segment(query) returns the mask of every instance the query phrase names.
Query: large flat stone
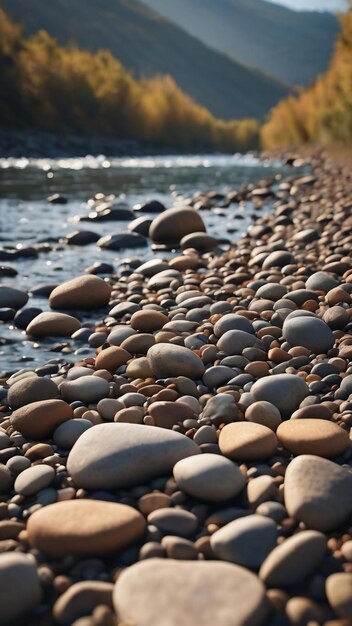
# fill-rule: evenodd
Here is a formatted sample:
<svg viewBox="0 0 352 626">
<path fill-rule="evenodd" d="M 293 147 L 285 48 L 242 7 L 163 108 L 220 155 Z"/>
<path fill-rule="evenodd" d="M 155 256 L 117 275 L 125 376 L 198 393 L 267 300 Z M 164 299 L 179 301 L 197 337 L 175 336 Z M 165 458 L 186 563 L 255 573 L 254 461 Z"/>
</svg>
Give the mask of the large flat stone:
<svg viewBox="0 0 352 626">
<path fill-rule="evenodd" d="M 170 474 L 175 464 L 183 458 L 201 453 L 199 446 L 187 437 L 177 432 L 155 427 L 136 424 L 116 423 L 109 423 L 95 426 L 86 431 L 77 441 L 69 454 L 67 467 L 77 486 L 87 489 L 115 489 L 145 483 L 155 477 Z"/>
<path fill-rule="evenodd" d="M 267 614 L 267 607 L 264 588 L 257 576 L 241 567 L 229 563 L 149 559 L 134 565 L 121 574 L 115 587 L 113 598 L 115 608 L 121 621 L 138 626 L 205 626 L 260 626 L 264 624 Z"/>
</svg>

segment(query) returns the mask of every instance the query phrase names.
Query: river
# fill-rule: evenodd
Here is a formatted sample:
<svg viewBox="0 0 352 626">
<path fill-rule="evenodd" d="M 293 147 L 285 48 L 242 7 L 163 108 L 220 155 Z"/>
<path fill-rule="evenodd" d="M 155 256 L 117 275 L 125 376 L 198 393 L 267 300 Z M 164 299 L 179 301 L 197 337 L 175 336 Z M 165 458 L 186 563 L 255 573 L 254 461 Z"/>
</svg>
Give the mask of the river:
<svg viewBox="0 0 352 626">
<path fill-rule="evenodd" d="M 82 273 L 94 262 L 105 262 L 117 267 L 127 256 L 144 260 L 154 255 L 150 247 L 117 252 L 99 249 L 95 243 L 83 247 L 63 245 L 59 240 L 74 230 L 91 230 L 102 236 L 127 230 L 128 221 L 85 222 L 77 222 L 77 216 L 88 216 L 92 209 L 92 198 L 97 194 L 104 194 L 110 203 L 135 210 L 135 217 L 142 215 L 137 209 L 150 199 L 160 200 L 167 208 L 182 203 L 195 194 L 211 190 L 223 192 L 241 188 L 251 183 L 258 185 L 261 180 L 277 178 L 278 182 L 292 173 L 292 169 L 283 165 L 278 161 L 262 161 L 251 155 L 205 155 L 199 156 L 176 156 L 120 158 L 91 157 L 63 159 L 0 159 L 0 248 L 5 251 L 0 261 L 0 265 L 14 268 L 18 272 L 15 277 L 0 277 L 2 283 L 28 290 L 39 284 L 57 284 Z M 33 368 L 56 356 L 47 352 L 50 346 L 29 341 L 23 332 L 13 328 L 12 322 L 0 323 L 0 371 L 12 371 L 25 367 Z M 208 232 L 216 237 L 233 239 L 239 237 L 251 223 L 253 208 L 250 202 L 232 204 L 225 209 L 220 202 L 218 208 L 201 212 Z M 35 258 L 6 258 L 6 251 L 21 247 L 36 246 L 37 252 Z M 49 310 L 46 297 L 31 297 L 27 305 Z M 46 197 L 56 193 L 64 195 L 67 200 L 67 204 L 51 204 Z M 270 200 L 261 207 L 259 213 L 270 210 Z"/>
</svg>

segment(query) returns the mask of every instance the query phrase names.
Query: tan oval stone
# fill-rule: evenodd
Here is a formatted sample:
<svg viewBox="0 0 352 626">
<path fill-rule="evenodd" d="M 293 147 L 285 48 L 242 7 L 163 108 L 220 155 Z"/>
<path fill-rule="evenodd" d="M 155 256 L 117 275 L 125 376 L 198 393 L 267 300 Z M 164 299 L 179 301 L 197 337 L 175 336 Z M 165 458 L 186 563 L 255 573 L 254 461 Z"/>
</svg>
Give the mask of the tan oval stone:
<svg viewBox="0 0 352 626">
<path fill-rule="evenodd" d="M 149 349 L 147 355 L 148 362 L 153 372 L 157 378 L 164 378 L 181 376 L 188 377 L 192 379 L 198 379 L 203 375 L 205 368 L 203 363 L 198 355 L 188 348 L 176 345 L 163 343 L 159 343 Z"/>
<path fill-rule="evenodd" d="M 329 603 L 337 614 L 341 619 L 352 620 L 352 572 L 347 573 L 336 573 L 329 576 L 326 581 L 326 593 Z"/>
<path fill-rule="evenodd" d="M 247 421 L 263 425 L 269 428 L 275 432 L 282 421 L 280 412 L 276 406 L 269 402 L 265 401 L 258 401 L 250 405 L 246 410 L 245 414 L 245 418 Z"/>
<path fill-rule="evenodd" d="M 86 310 L 98 308 L 106 306 L 109 302 L 111 291 L 110 285 L 98 276 L 90 275 L 83 275 L 63 283 L 54 289 L 51 293 L 49 299 L 49 303 L 52 308 L 63 309 L 79 309 Z"/>
<path fill-rule="evenodd" d="M 83 499 L 59 502 L 45 507 L 37 511 L 30 517 L 27 527 L 28 539 L 31 546 L 54 558 L 59 558 L 70 555 L 81 556 L 96 556 L 115 552 L 125 548 L 141 538 L 145 529 L 145 521 L 142 515 L 130 506 L 103 501 Z"/>
<path fill-rule="evenodd" d="M 169 261 L 169 266 L 180 271 L 184 271 L 188 269 L 197 269 L 200 264 L 198 255 L 183 255 L 175 257 Z"/>
<path fill-rule="evenodd" d="M 70 405 L 63 401 L 58 399 L 49 399 L 28 404 L 14 411 L 10 418 L 13 428 L 29 439 L 39 440 L 48 438 L 61 423 L 73 418 L 73 411 Z"/>
<path fill-rule="evenodd" d="M 310 419 L 317 419 L 331 420 L 332 415 L 332 411 L 325 405 L 321 404 L 315 404 L 311 405 L 297 409 L 291 416 L 291 420 L 307 418 Z"/>
<path fill-rule="evenodd" d="M 324 534 L 316 531 L 302 531 L 286 540 L 275 548 L 264 561 L 259 572 L 259 576 L 267 586 L 280 588 L 297 584 L 301 582 L 318 568 L 326 553 L 327 549 L 327 540 Z"/>
<path fill-rule="evenodd" d="M 168 317 L 159 311 L 149 310 L 142 310 L 135 312 L 132 316 L 131 321 L 131 325 L 133 329 L 140 331 L 143 333 L 151 333 L 162 328 L 169 321 Z"/>
<path fill-rule="evenodd" d="M 151 404 L 147 410 L 152 417 L 156 426 L 163 428 L 167 428 L 171 429 L 174 425 L 187 419 L 194 418 L 194 411 L 187 404 L 180 402 L 159 401 Z"/>
<path fill-rule="evenodd" d="M 118 368 L 122 365 L 124 365 L 132 358 L 130 353 L 120 347 L 112 346 L 101 351 L 96 357 L 95 361 L 95 365 L 96 369 L 106 369 L 111 373 L 115 373 Z"/>
<path fill-rule="evenodd" d="M 64 626 L 71 624 L 81 617 L 90 615 L 98 605 L 106 605 L 112 608 L 112 602 L 113 584 L 111 583 L 94 580 L 82 581 L 74 584 L 65 591 L 54 604 L 53 613 L 56 621 Z"/>
<path fill-rule="evenodd" d="M 328 531 L 337 528 L 347 520 L 352 512 L 352 503 L 350 495 L 352 488 L 352 472 L 327 459 L 312 455 L 300 455 L 291 461 L 286 471 L 285 478 L 285 504 L 288 514 L 295 519 L 304 523 L 307 527 L 322 531 Z"/>
<path fill-rule="evenodd" d="M 204 454 L 189 457 L 181 460 L 174 465 L 173 472 L 174 478 L 180 490 L 194 497 L 208 501 L 221 502 L 237 496 L 242 490 L 245 484 L 245 480 L 238 466 L 220 455 L 202 453 Z"/>
<path fill-rule="evenodd" d="M 155 338 L 153 334 L 147 333 L 139 333 L 129 337 L 122 342 L 121 347 L 126 350 L 132 355 L 145 355 L 148 351 L 155 343 Z"/>
<path fill-rule="evenodd" d="M 163 212 L 154 219 L 149 230 L 149 236 L 154 242 L 161 243 L 177 243 L 181 240 L 183 236 L 196 232 L 205 232 L 205 226 L 201 216 L 196 210 L 186 207 L 174 207 Z"/>
<path fill-rule="evenodd" d="M 143 421 L 145 411 L 144 411 L 143 407 L 136 406 L 134 407 L 130 407 L 121 409 L 115 414 L 114 418 L 114 422 L 120 423 L 141 424 Z"/>
<path fill-rule="evenodd" d="M 267 606 L 264 589 L 257 576 L 241 567 L 227 563 L 212 561 L 178 561 L 170 559 L 147 559 L 127 568 L 118 579 L 113 596 L 114 605 L 121 621 L 141 626 L 196 626 L 263 626 L 267 616 Z"/>
<path fill-rule="evenodd" d="M 143 515 L 147 516 L 154 511 L 160 509 L 171 507 L 173 503 L 171 497 L 164 493 L 160 492 L 153 492 L 144 495 L 140 498 L 138 502 L 139 508 Z"/>
<path fill-rule="evenodd" d="M 54 337 L 56 336 L 69 337 L 76 331 L 81 328 L 81 322 L 76 318 L 66 314 L 54 312 L 42 312 L 31 321 L 26 330 L 26 334 L 35 337 Z"/>
<path fill-rule="evenodd" d="M 229 458 L 240 461 L 266 459 L 276 452 L 277 442 L 276 437 L 272 430 L 263 425 L 254 423 L 237 422 L 235 423 L 227 424 L 221 431 L 219 439 L 219 446 L 222 453 Z"/>
<path fill-rule="evenodd" d="M 295 455 L 306 454 L 312 454 L 328 458 L 337 456 L 343 453 L 350 444 L 348 433 L 336 424 L 327 420 L 314 418 L 311 419 L 304 418 L 285 421 L 277 428 L 277 438 L 283 446 Z"/>
<path fill-rule="evenodd" d="M 60 396 L 59 389 L 53 380 L 47 378 L 34 376 L 28 376 L 17 380 L 10 386 L 7 397 L 9 406 L 13 409 L 17 409 L 33 402 L 42 402 L 51 399 L 55 399 Z"/>
<path fill-rule="evenodd" d="M 126 371 L 126 375 L 133 380 L 139 378 L 145 379 L 153 376 L 153 374 L 146 357 L 140 357 L 132 360 L 127 366 Z"/>
</svg>

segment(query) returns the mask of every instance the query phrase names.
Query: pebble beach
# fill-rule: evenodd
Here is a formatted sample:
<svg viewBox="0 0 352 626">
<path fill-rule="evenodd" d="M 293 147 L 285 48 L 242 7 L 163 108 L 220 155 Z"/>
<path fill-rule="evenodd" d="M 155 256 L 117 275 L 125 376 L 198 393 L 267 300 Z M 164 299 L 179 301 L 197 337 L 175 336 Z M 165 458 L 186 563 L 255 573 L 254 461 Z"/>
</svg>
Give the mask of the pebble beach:
<svg viewBox="0 0 352 626">
<path fill-rule="evenodd" d="M 85 271 L 76 271 L 73 263 L 66 279 L 55 284 L 44 275 L 36 292 L 46 306 L 36 306 L 31 287 L 25 288 L 15 259 L 34 256 L 18 247 L 0 249 L 0 331 L 4 329 L 0 384 L 0 626 L 351 626 L 352 622 L 352 238 L 352 176 L 350 168 L 319 152 L 310 157 L 284 156 L 285 174 L 221 193 L 213 186 L 168 206 L 154 198 L 132 218 L 128 208 L 114 205 L 101 193 L 92 198 L 89 216 L 60 244 L 116 251 L 122 261 L 116 266 L 84 256 Z M 247 202 L 253 208 L 240 237 L 229 227 L 225 237 L 209 227 L 209 214 L 215 222 Z M 41 357 L 16 369 L 10 353 L 20 335 Z M 63 192 L 50 198 L 59 213 L 67 201 Z M 100 220 L 109 225 L 99 239 L 90 228 Z M 111 225 L 114 219 L 126 220 L 126 229 L 118 233 Z M 45 242 L 34 253 L 45 254 Z M 123 258 L 126 247 L 134 253 Z"/>
</svg>

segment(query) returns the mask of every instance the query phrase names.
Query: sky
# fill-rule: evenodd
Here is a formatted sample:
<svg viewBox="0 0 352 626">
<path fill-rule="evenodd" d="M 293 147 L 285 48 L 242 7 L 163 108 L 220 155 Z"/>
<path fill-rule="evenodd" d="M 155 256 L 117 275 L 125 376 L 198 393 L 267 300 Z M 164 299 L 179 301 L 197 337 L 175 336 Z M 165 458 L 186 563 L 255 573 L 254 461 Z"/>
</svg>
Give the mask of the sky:
<svg viewBox="0 0 352 626">
<path fill-rule="evenodd" d="M 347 8 L 348 2 L 347 0 L 269 0 L 272 2 L 283 5 L 292 9 L 303 10 L 325 10 L 334 11 L 343 10 Z"/>
</svg>

